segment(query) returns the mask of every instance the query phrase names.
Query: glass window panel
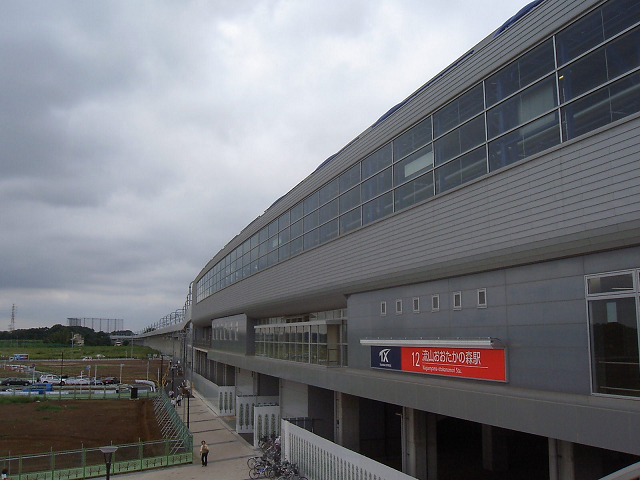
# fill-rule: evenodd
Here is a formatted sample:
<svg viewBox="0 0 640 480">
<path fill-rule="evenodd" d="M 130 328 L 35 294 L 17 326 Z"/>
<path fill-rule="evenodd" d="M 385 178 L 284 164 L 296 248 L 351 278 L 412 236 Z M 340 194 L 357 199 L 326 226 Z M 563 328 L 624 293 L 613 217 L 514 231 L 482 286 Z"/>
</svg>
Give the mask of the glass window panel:
<svg viewBox="0 0 640 480">
<path fill-rule="evenodd" d="M 290 235 L 292 239 L 297 237 L 303 234 L 303 220 L 300 220 L 295 223 L 292 224 L 290 228 Z"/>
<path fill-rule="evenodd" d="M 572 63 L 558 72 L 558 79 L 560 90 L 561 102 L 566 102 L 606 82 L 607 80 L 606 56 L 604 48 L 600 48 Z"/>
<path fill-rule="evenodd" d="M 319 190 L 319 204 L 322 205 L 333 199 L 338 196 L 338 182 L 339 184 L 338 178 L 335 178 Z"/>
<path fill-rule="evenodd" d="M 269 236 L 268 231 L 268 227 L 264 227 L 259 233 L 259 237 L 260 243 L 265 242 L 268 238 Z"/>
<path fill-rule="evenodd" d="M 242 265 L 245 266 L 249 264 L 251 260 L 250 257 L 250 253 L 247 253 L 243 255 L 242 260 Z"/>
<path fill-rule="evenodd" d="M 299 253 L 303 251 L 303 238 L 302 236 L 295 239 L 290 242 L 290 253 L 292 256 Z"/>
<path fill-rule="evenodd" d="M 362 206 L 362 212 L 363 226 L 385 216 L 393 212 L 393 197 L 392 192 L 388 192 L 388 193 L 377 198 L 367 203 Z"/>
<path fill-rule="evenodd" d="M 434 134 L 436 138 L 471 118 L 484 109 L 483 93 L 482 84 L 479 84 L 470 90 L 445 106 L 433 115 L 434 129 Z"/>
<path fill-rule="evenodd" d="M 613 79 L 639 66 L 640 64 L 640 28 L 637 28 L 616 39 L 606 46 L 607 64 L 608 79 Z"/>
<path fill-rule="evenodd" d="M 607 293 L 617 293 L 634 292 L 633 277 L 632 273 L 627 274 L 613 275 L 589 278 L 587 279 L 588 291 L 588 295 Z"/>
<path fill-rule="evenodd" d="M 485 125 L 483 116 L 479 116 L 473 120 L 437 140 L 434 144 L 435 156 L 435 164 L 439 165 L 467 150 L 477 146 L 485 141 Z"/>
<path fill-rule="evenodd" d="M 340 192 L 344 192 L 356 185 L 360 182 L 360 162 L 352 167 L 347 170 L 347 171 L 340 175 L 339 180 L 339 188 Z"/>
<path fill-rule="evenodd" d="M 605 125 L 611 122 L 611 107 L 609 97 L 609 88 L 604 88 L 572 103 L 562 109 L 562 119 L 563 137 L 567 140 L 575 137 Z"/>
<path fill-rule="evenodd" d="M 361 209 L 357 208 L 340 217 L 340 234 L 346 233 L 360 227 L 361 225 Z"/>
<path fill-rule="evenodd" d="M 279 233 L 278 238 L 278 245 L 282 245 L 289 242 L 290 238 L 290 229 L 286 228 Z"/>
<path fill-rule="evenodd" d="M 254 262 L 253 260 L 250 266 L 251 273 L 253 274 L 257 272 L 258 272 L 259 268 L 258 264 L 258 260 L 255 260 Z"/>
<path fill-rule="evenodd" d="M 277 219 L 273 221 L 268 225 L 268 233 L 269 237 L 271 237 L 276 234 L 277 234 L 278 230 L 278 221 Z"/>
<path fill-rule="evenodd" d="M 305 199 L 303 203 L 304 203 L 304 211 L 305 215 L 309 213 L 318 208 L 319 204 L 319 195 L 317 191 L 306 198 Z"/>
<path fill-rule="evenodd" d="M 434 193 L 433 172 L 430 172 L 422 176 L 395 189 L 395 210 L 398 211 L 432 197 Z"/>
<path fill-rule="evenodd" d="M 339 197 L 339 208 L 341 214 L 361 204 L 360 191 L 360 187 L 357 187 L 350 190 Z"/>
<path fill-rule="evenodd" d="M 290 224 L 290 211 L 288 211 L 281 215 L 278 219 L 278 229 L 281 230 L 289 226 Z"/>
<path fill-rule="evenodd" d="M 584 52 L 599 44 L 604 40 L 604 36 L 601 9 L 597 9 L 578 21 L 568 27 L 556 35 L 556 46 L 558 54 L 558 64 L 563 65 Z"/>
<path fill-rule="evenodd" d="M 335 218 L 329 222 L 324 224 L 320 227 L 320 231 L 319 235 L 320 237 L 319 241 L 322 243 L 337 237 L 339 233 L 339 219 Z"/>
<path fill-rule="evenodd" d="M 452 161 L 435 170 L 436 188 L 436 193 L 438 194 L 479 177 L 487 173 L 486 150 L 483 146 Z"/>
<path fill-rule="evenodd" d="M 278 262 L 278 251 L 276 250 L 274 250 L 267 255 L 267 260 L 268 266 L 274 265 L 274 264 Z"/>
<path fill-rule="evenodd" d="M 259 256 L 263 256 L 267 254 L 268 252 L 268 242 L 263 242 L 265 243 L 261 243 L 258 249 L 259 251 Z"/>
<path fill-rule="evenodd" d="M 305 233 L 308 232 L 313 229 L 319 225 L 319 218 L 318 211 L 314 211 L 314 212 L 304 217 L 304 229 Z"/>
<path fill-rule="evenodd" d="M 304 249 L 306 250 L 316 246 L 319 244 L 319 229 L 315 229 L 310 232 L 306 233 L 303 238 L 304 238 Z"/>
<path fill-rule="evenodd" d="M 361 186 L 362 201 L 364 202 L 392 188 L 392 169 L 388 168 L 362 183 Z"/>
<path fill-rule="evenodd" d="M 553 112 L 503 136 L 489 143 L 489 159 L 490 171 L 494 171 L 498 169 L 521 160 L 529 156 L 544 150 L 560 143 L 557 112 Z"/>
<path fill-rule="evenodd" d="M 419 148 L 425 145 L 432 140 L 431 116 L 427 118 L 398 137 L 393 141 L 394 161 L 396 161 L 413 152 Z"/>
<path fill-rule="evenodd" d="M 231 262 L 235 261 L 237 257 L 237 253 L 236 250 L 234 250 L 229 254 L 230 262 Z"/>
<path fill-rule="evenodd" d="M 290 213 L 290 222 L 293 223 L 303 217 L 304 210 L 303 206 L 303 202 L 301 202 L 291 208 Z"/>
<path fill-rule="evenodd" d="M 611 84 L 608 88 L 611 100 L 612 121 L 618 120 L 632 114 L 640 111 L 640 73 L 636 73 L 625 78 L 619 80 Z"/>
<path fill-rule="evenodd" d="M 251 273 L 250 264 L 246 264 L 248 265 L 243 266 L 243 277 L 246 277 L 250 275 Z"/>
<path fill-rule="evenodd" d="M 606 3 L 602 8 L 603 12 L 604 28 L 605 38 L 610 38 L 618 33 L 640 21 L 640 3 L 636 0 L 617 0 Z"/>
<path fill-rule="evenodd" d="M 275 235 L 269 239 L 267 243 L 268 245 L 268 251 L 271 251 L 277 248 L 279 245 L 278 246 L 279 239 L 278 235 Z"/>
<path fill-rule="evenodd" d="M 329 203 L 322 206 L 319 210 L 319 223 L 322 224 L 338 216 L 339 212 L 338 200 L 337 198 Z"/>
<path fill-rule="evenodd" d="M 487 121 L 489 134 L 489 138 L 495 137 L 548 111 L 557 106 L 556 84 L 553 75 L 528 88 L 519 94 L 511 98 L 491 109 L 487 113 Z"/>
<path fill-rule="evenodd" d="M 589 315 L 591 335 L 593 386 L 595 392 L 608 394 L 640 396 L 640 384 L 638 354 L 638 335 L 636 311 L 636 301 L 634 297 L 624 298 L 596 300 L 589 301 Z"/>
<path fill-rule="evenodd" d="M 290 246 L 290 244 L 286 244 L 281 247 L 280 247 L 278 251 L 278 255 L 279 261 L 281 261 L 285 260 L 290 257 L 291 253 Z"/>
<path fill-rule="evenodd" d="M 640 74 L 636 73 L 617 81 L 570 104 L 562 109 L 562 121 L 563 135 L 565 139 L 571 139 L 634 113 L 640 111 Z"/>
<path fill-rule="evenodd" d="M 243 244 L 242 248 L 243 254 L 245 254 L 249 252 L 251 248 L 250 244 L 250 240 L 246 240 Z"/>
<path fill-rule="evenodd" d="M 258 259 L 260 255 L 259 254 L 259 248 L 255 248 L 251 250 L 250 255 L 250 260 L 253 261 Z"/>
<path fill-rule="evenodd" d="M 429 145 L 402 160 L 394 165 L 394 185 L 398 185 L 418 176 L 424 173 L 433 167 L 433 153 L 432 146 Z"/>
<path fill-rule="evenodd" d="M 259 270 L 263 270 L 264 269 L 268 266 L 267 262 L 267 258 L 265 255 L 258 260 L 258 266 Z"/>
<path fill-rule="evenodd" d="M 377 151 L 370 155 L 362 161 L 362 179 L 368 178 L 388 166 L 392 164 L 392 145 L 389 143 Z"/>
<path fill-rule="evenodd" d="M 554 69 L 554 57 L 552 40 L 550 39 L 545 42 L 524 55 L 490 77 L 485 81 L 485 93 L 488 107 L 505 98 L 534 81 L 540 78 Z"/>
<path fill-rule="evenodd" d="M 260 235 L 256 234 L 252 236 L 250 240 L 250 246 L 252 249 L 258 246 L 260 242 L 259 240 L 259 236 Z"/>
</svg>

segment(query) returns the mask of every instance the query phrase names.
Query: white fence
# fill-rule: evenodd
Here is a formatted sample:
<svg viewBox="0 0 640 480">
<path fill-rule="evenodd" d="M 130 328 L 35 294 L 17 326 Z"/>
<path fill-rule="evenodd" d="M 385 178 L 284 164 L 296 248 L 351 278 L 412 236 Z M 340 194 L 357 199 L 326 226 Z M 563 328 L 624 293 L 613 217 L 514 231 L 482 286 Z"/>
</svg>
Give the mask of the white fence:
<svg viewBox="0 0 640 480">
<path fill-rule="evenodd" d="M 238 395 L 236 398 L 236 433 L 254 433 L 254 410 L 257 405 L 268 403 L 273 404 L 278 402 L 279 398 L 275 396 Z"/>
<path fill-rule="evenodd" d="M 414 478 L 318 436 L 283 419 L 281 423 L 281 437 L 283 457 L 299 466 L 302 473 L 310 480 L 322 480 L 326 479 L 339 480 L 410 480 Z"/>
<path fill-rule="evenodd" d="M 280 407 L 276 404 L 270 404 L 268 405 L 256 405 L 254 412 L 255 419 L 254 440 L 254 446 L 258 446 L 259 439 L 264 436 L 279 435 L 280 423 Z"/>
</svg>

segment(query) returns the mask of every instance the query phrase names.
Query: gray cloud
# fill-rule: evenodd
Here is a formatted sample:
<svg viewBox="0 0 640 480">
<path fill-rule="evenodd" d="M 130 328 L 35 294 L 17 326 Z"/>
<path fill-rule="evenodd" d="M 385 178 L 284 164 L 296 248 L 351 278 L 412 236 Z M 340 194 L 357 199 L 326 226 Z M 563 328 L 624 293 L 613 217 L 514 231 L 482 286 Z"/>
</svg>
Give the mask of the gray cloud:
<svg viewBox="0 0 640 480">
<path fill-rule="evenodd" d="M 481 0 L 474 2 L 363 1 L 331 2 L 282 0 L 217 2 L 117 1 L 106 2 L 37 1 L 0 3 L 0 304 L 0 329 L 7 328 L 12 304 L 18 304 L 18 328 L 59 323 L 74 316 L 124 318 L 126 327 L 138 330 L 183 305 L 190 282 L 212 256 L 265 209 L 384 113 L 498 26 L 523 5 L 515 0 Z"/>
</svg>

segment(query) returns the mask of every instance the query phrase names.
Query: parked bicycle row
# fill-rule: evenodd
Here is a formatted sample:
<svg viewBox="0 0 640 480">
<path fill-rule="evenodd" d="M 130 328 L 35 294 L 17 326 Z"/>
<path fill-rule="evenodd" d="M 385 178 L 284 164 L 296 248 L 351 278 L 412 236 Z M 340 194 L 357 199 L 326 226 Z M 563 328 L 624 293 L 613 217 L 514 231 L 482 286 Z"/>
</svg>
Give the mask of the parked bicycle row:
<svg viewBox="0 0 640 480">
<path fill-rule="evenodd" d="M 280 480 L 307 480 L 306 477 L 301 476 L 297 465 L 285 460 L 281 460 L 280 438 L 274 436 L 270 437 L 265 437 L 261 438 L 258 445 L 263 452 L 261 456 L 252 457 L 247 460 L 247 464 L 250 470 L 249 473 L 250 478 L 255 479 L 263 477 L 266 478 L 276 478 Z"/>
</svg>

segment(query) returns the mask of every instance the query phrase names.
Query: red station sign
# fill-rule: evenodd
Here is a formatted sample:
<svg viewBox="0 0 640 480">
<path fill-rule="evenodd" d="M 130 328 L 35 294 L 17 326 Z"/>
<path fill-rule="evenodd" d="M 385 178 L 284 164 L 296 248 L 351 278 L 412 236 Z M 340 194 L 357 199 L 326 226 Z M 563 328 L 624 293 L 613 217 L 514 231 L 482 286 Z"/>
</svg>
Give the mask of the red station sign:
<svg viewBox="0 0 640 480">
<path fill-rule="evenodd" d="M 415 347 L 401 347 L 401 370 L 410 372 L 500 381 L 506 382 L 505 349 L 457 348 Z"/>
<path fill-rule="evenodd" d="M 506 382 L 506 367 L 505 348 L 486 348 L 470 345 L 466 347 L 432 346 L 384 346 L 379 344 L 371 347 L 371 367 L 392 370 L 424 374 Z"/>
</svg>

